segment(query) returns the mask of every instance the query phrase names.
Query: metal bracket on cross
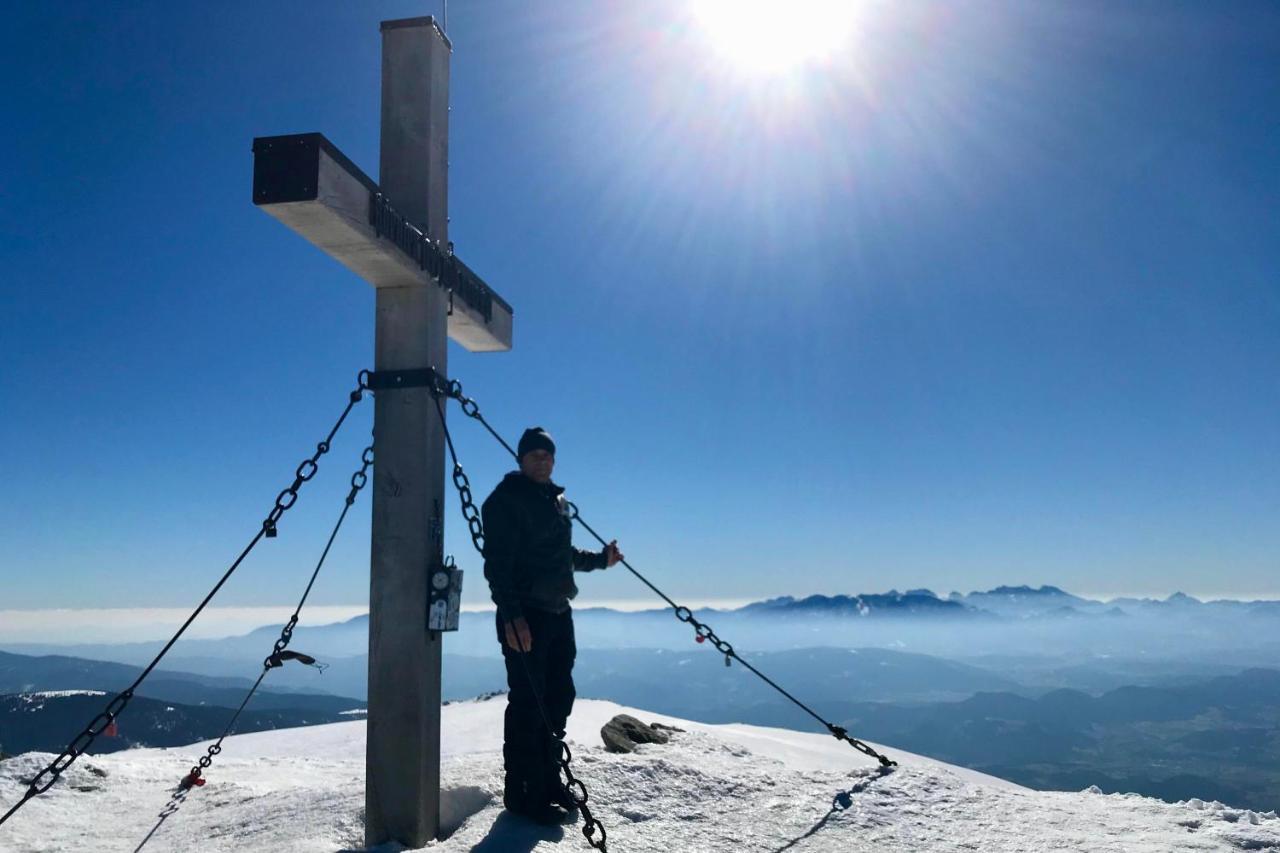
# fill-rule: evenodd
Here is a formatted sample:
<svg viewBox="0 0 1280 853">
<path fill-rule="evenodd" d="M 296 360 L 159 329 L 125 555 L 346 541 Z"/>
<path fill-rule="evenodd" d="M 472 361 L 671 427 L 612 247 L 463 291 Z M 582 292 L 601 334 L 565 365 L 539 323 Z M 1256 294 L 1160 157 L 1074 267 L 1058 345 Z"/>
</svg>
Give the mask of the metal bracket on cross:
<svg viewBox="0 0 1280 853">
<path fill-rule="evenodd" d="M 364 387 L 371 391 L 389 390 L 419 387 L 431 388 L 437 394 L 447 393 L 449 380 L 432 367 L 418 369 L 367 371 L 361 372 L 361 381 Z"/>
</svg>

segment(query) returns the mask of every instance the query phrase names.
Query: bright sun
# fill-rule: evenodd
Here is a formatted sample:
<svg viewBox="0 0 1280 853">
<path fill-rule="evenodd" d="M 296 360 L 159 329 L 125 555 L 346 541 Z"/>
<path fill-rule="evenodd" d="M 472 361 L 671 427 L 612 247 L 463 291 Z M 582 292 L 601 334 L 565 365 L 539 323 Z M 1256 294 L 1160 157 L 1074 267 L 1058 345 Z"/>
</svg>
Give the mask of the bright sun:
<svg viewBox="0 0 1280 853">
<path fill-rule="evenodd" d="M 854 24 L 859 0 L 727 0 L 692 0 L 692 11 L 718 52 L 742 69 L 763 73 L 778 73 L 828 58 L 846 43 Z"/>
</svg>

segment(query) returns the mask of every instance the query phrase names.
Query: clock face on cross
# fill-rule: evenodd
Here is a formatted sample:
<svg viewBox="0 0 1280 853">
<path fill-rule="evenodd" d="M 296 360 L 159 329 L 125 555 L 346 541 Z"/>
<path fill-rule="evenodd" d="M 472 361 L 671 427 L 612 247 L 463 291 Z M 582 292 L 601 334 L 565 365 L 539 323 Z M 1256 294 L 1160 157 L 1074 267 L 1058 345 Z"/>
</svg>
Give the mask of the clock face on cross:
<svg viewBox="0 0 1280 853">
<path fill-rule="evenodd" d="M 444 571 L 438 571 L 432 574 L 431 581 L 433 588 L 439 591 L 442 591 L 449 587 L 450 582 L 448 573 Z"/>
</svg>

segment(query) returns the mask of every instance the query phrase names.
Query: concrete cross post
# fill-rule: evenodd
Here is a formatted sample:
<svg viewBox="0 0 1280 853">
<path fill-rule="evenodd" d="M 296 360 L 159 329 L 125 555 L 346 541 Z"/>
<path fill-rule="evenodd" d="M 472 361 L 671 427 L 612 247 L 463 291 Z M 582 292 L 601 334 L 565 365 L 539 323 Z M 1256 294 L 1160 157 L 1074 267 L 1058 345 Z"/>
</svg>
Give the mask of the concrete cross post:
<svg viewBox="0 0 1280 853">
<path fill-rule="evenodd" d="M 369 697 L 366 793 L 366 843 L 371 846 L 393 839 L 419 848 L 437 835 L 439 823 L 439 760 L 442 637 L 426 629 L 427 569 L 441 565 L 445 443 L 430 390 L 419 386 L 376 395 L 369 631 Z M 383 22 L 380 187 L 406 219 L 419 224 L 430 239 L 447 246 L 447 167 L 449 43 L 428 18 Z M 375 370 L 399 370 L 432 366 L 446 376 L 448 295 L 440 288 L 411 285 L 376 289 Z"/>
<path fill-rule="evenodd" d="M 448 337 L 472 351 L 503 351 L 511 349 L 512 308 L 449 249 L 447 207 L 448 85 L 451 44 L 431 17 L 383 22 L 381 184 L 375 183 L 319 132 L 258 138 L 254 142 L 254 203 L 376 287 L 375 371 L 386 376 L 430 367 L 446 376 Z M 369 689 L 366 794 L 366 842 L 370 847 L 391 840 L 421 848 L 439 833 L 439 809 L 441 636 L 427 629 L 428 573 L 443 563 L 445 450 L 443 434 L 429 389 L 409 383 L 375 391 L 375 448 L 370 590 Z"/>
</svg>

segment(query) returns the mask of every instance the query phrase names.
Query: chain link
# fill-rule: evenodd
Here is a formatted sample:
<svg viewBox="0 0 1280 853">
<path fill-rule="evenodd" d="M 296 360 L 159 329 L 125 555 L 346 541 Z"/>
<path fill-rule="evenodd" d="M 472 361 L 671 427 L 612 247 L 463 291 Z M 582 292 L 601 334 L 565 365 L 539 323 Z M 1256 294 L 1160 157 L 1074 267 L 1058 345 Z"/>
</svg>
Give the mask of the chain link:
<svg viewBox="0 0 1280 853">
<path fill-rule="evenodd" d="M 514 457 L 518 459 L 517 453 L 488 422 L 481 413 L 478 404 L 473 400 L 465 395 L 461 384 L 457 379 L 449 381 L 444 391 L 445 395 L 458 401 L 462 412 L 467 416 L 479 422 L 490 434 L 496 440 Z"/>
<path fill-rule="evenodd" d="M 21 801 L 0 819 L 1 824 L 28 800 L 49 790 L 75 761 L 116 718 L 132 698 L 134 688 L 130 688 L 111 699 L 104 711 L 99 714 L 79 733 L 71 741 L 58 756 L 28 782 L 28 789 Z"/>
<path fill-rule="evenodd" d="M 296 502 L 300 488 L 315 475 L 320 457 L 327 453 L 334 438 L 353 408 L 362 398 L 367 386 L 366 372 L 361 372 L 356 388 L 348 396 L 348 403 L 324 440 L 318 444 L 316 452 L 296 468 L 294 482 L 278 495 L 274 506 L 263 522 L 261 528 L 183 624 L 130 686 L 112 698 L 104 710 L 76 735 L 59 755 L 29 781 L 28 787 L 21 800 L 0 817 L 1 826 L 27 802 L 50 789 L 75 761 L 86 752 L 96 739 L 125 710 L 138 688 L 171 649 L 262 539 L 276 537 L 276 524 L 286 511 Z"/>
<path fill-rule="evenodd" d="M 565 779 L 564 787 L 570 798 L 578 809 L 583 819 L 582 833 L 590 846 L 601 851 L 606 851 L 607 832 L 604 826 L 592 813 L 588 804 L 589 795 L 584 783 L 576 777 L 571 768 L 572 755 L 569 747 L 562 737 L 556 737 L 555 742 L 561 750 L 557 762 Z"/>
<path fill-rule="evenodd" d="M 482 556 L 484 552 L 484 537 L 483 524 L 480 512 L 474 502 L 468 477 L 462 467 L 455 460 L 452 476 L 454 484 L 459 494 L 463 515 L 467 522 L 474 547 Z"/>
</svg>

